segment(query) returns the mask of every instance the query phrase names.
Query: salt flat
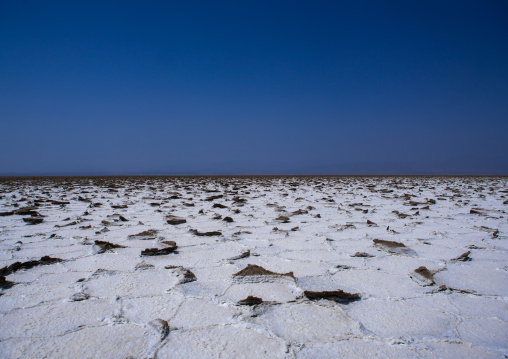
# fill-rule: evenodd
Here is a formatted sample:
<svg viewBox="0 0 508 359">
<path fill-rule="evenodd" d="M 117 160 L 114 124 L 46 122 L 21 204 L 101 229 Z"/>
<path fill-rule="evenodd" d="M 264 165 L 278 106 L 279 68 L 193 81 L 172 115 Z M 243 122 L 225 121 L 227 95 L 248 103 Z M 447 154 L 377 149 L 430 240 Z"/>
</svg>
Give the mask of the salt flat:
<svg viewBox="0 0 508 359">
<path fill-rule="evenodd" d="M 502 358 L 508 356 L 508 177 L 404 177 L 262 176 L 258 177 L 175 177 L 5 178 L 0 181 L 0 358 L 367 358 L 460 358 L 465 357 Z"/>
</svg>

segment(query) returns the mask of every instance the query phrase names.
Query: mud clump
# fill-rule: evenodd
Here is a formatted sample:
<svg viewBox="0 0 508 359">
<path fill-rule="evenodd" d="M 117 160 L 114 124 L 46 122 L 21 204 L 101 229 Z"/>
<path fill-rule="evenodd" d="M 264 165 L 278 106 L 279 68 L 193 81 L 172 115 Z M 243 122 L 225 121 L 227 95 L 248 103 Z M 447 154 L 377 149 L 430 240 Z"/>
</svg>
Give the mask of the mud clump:
<svg viewBox="0 0 508 359">
<path fill-rule="evenodd" d="M 214 195 L 216 196 L 211 196 L 205 199 L 205 201 L 209 201 L 210 202 L 220 198 L 223 198 L 223 195 Z"/>
<path fill-rule="evenodd" d="M 286 276 L 294 278 L 294 276 L 293 272 L 283 273 L 278 273 L 267 270 L 260 266 L 252 264 L 248 264 L 247 267 L 238 272 L 233 275 L 235 277 L 260 276 Z"/>
<path fill-rule="evenodd" d="M 43 218 L 39 217 L 30 217 L 26 218 L 22 218 L 24 219 L 22 220 L 28 224 L 33 225 L 42 223 L 44 220 Z"/>
<path fill-rule="evenodd" d="M 142 251 L 141 254 L 143 256 L 154 256 L 165 255 L 169 254 L 173 252 L 177 249 L 176 242 L 172 242 L 175 244 L 162 249 L 154 248 L 148 248 Z"/>
<path fill-rule="evenodd" d="M 5 276 L 1 275 L 0 276 L 0 289 L 6 289 L 10 288 L 15 285 L 15 283 L 10 281 L 6 280 Z"/>
<path fill-rule="evenodd" d="M 150 321 L 148 324 L 149 327 L 157 333 L 158 337 L 159 340 L 162 341 L 168 336 L 170 329 L 167 321 L 162 319 L 157 319 Z"/>
<path fill-rule="evenodd" d="M 182 278 L 180 281 L 181 284 L 192 282 L 197 280 L 197 278 L 193 272 L 188 269 L 183 269 Z"/>
<path fill-rule="evenodd" d="M 310 300 L 319 300 L 324 299 L 334 301 L 338 303 L 347 304 L 351 302 L 357 301 L 361 299 L 360 293 L 349 293 L 342 290 L 336 291 L 304 291 L 304 295 Z"/>
<path fill-rule="evenodd" d="M 83 301 L 89 299 L 90 295 L 86 293 L 82 292 L 81 292 L 74 294 L 69 300 L 69 301 L 74 302 Z"/>
<path fill-rule="evenodd" d="M 126 205 L 113 205 L 112 203 L 111 208 L 116 209 L 125 209 L 129 207 Z"/>
<path fill-rule="evenodd" d="M 8 266 L 4 267 L 0 269 L 0 276 L 5 276 L 16 272 L 20 270 L 29 269 L 41 265 L 48 265 L 56 263 L 63 262 L 63 260 L 58 258 L 53 258 L 49 256 L 43 256 L 40 260 L 36 260 L 24 262 L 16 262 Z"/>
<path fill-rule="evenodd" d="M 175 247 L 177 246 L 175 241 L 161 241 L 161 243 L 165 244 L 172 247 L 174 246 Z"/>
<path fill-rule="evenodd" d="M 409 276 L 416 282 L 422 286 L 430 286 L 434 284 L 435 284 L 432 272 L 424 266 L 420 266 L 419 268 L 415 269 L 413 273 Z"/>
<path fill-rule="evenodd" d="M 72 226 L 78 224 L 78 222 L 74 221 L 71 222 L 63 225 L 55 225 L 56 228 L 62 228 Z M 108 224 L 112 224 L 106 221 L 104 222 L 107 222 Z"/>
<path fill-rule="evenodd" d="M 473 259 L 468 256 L 471 254 L 471 251 L 468 251 L 462 254 L 458 257 L 451 260 L 453 262 L 461 261 L 463 262 L 470 261 Z"/>
<path fill-rule="evenodd" d="M 97 249 L 97 254 L 100 254 L 105 252 L 110 251 L 117 248 L 126 248 L 126 246 L 115 244 L 105 241 L 95 240 L 94 243 Z"/>
<path fill-rule="evenodd" d="M 386 252 L 390 254 L 401 255 L 408 255 L 412 256 L 416 255 L 415 251 L 407 247 L 402 243 L 393 241 L 374 239 L 373 241 L 375 246 L 379 247 L 386 251 Z"/>
<path fill-rule="evenodd" d="M 424 266 L 420 266 L 419 268 L 415 269 L 415 271 L 413 272 L 417 273 L 422 276 L 428 279 L 433 279 L 433 276 L 431 272 Z"/>
<path fill-rule="evenodd" d="M 249 250 L 245 252 L 244 252 L 241 254 L 237 256 L 231 258 L 228 260 L 237 260 L 249 257 L 251 253 L 250 254 L 250 250 Z"/>
<path fill-rule="evenodd" d="M 186 219 L 170 216 L 169 215 L 166 219 L 166 222 L 171 225 L 176 225 L 186 223 L 187 221 Z"/>
<path fill-rule="evenodd" d="M 203 232 L 199 232 L 199 231 L 195 229 L 191 229 L 190 232 L 198 236 L 219 236 L 223 234 L 219 231 Z"/>
<path fill-rule="evenodd" d="M 350 256 L 352 257 L 369 258 L 374 257 L 374 255 L 364 252 L 357 252 L 354 254 Z"/>
<path fill-rule="evenodd" d="M 281 222 L 282 223 L 288 223 L 290 222 L 290 218 L 286 216 L 279 216 L 279 217 L 274 220 Z"/>
<path fill-rule="evenodd" d="M 373 241 L 375 245 L 378 245 L 383 246 L 389 248 L 401 248 L 406 247 L 403 243 L 392 241 L 375 239 Z"/>
<path fill-rule="evenodd" d="M 34 210 L 38 208 L 36 207 L 23 207 L 13 211 L 12 214 L 17 215 L 32 215 L 32 216 L 36 215 L 36 216 L 40 214 Z"/>
<path fill-rule="evenodd" d="M 242 300 L 238 301 L 239 306 L 240 305 L 253 306 L 258 305 L 263 303 L 263 301 L 261 298 L 252 296 L 249 295 L 248 297 Z"/>
<path fill-rule="evenodd" d="M 156 239 L 156 236 L 158 231 L 157 230 L 149 229 L 151 230 L 144 231 L 140 233 L 132 235 L 128 235 L 128 239 L 148 240 Z"/>
<path fill-rule="evenodd" d="M 137 271 L 145 270 L 149 270 L 155 268 L 155 266 L 153 265 L 142 262 L 137 264 L 134 269 Z"/>
</svg>

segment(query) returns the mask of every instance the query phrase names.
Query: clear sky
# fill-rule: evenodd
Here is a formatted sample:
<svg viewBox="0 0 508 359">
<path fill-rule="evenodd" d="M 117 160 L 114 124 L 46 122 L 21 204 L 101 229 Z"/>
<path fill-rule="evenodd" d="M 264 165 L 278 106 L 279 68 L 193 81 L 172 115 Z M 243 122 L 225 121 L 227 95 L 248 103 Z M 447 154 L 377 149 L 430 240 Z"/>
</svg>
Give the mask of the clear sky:
<svg viewBox="0 0 508 359">
<path fill-rule="evenodd" d="M 508 2 L 500 1 L 164 1 L 0 1 L 0 175 L 97 174 L 508 174 Z"/>
</svg>

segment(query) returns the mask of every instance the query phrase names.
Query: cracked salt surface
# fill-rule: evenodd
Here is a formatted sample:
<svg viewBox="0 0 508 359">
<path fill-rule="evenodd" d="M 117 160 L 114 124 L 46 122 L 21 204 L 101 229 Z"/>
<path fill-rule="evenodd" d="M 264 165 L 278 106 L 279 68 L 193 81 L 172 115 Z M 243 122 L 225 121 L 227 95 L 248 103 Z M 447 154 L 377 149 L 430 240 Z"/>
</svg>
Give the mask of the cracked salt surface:
<svg viewBox="0 0 508 359">
<path fill-rule="evenodd" d="M 17 358 L 353 358 L 380 357 L 391 358 L 458 358 L 467 357 L 502 358 L 508 355 L 508 201 L 507 177 L 301 177 L 159 177 L 0 179 L 0 358 Z M 46 256 L 62 261 L 47 261 Z"/>
</svg>

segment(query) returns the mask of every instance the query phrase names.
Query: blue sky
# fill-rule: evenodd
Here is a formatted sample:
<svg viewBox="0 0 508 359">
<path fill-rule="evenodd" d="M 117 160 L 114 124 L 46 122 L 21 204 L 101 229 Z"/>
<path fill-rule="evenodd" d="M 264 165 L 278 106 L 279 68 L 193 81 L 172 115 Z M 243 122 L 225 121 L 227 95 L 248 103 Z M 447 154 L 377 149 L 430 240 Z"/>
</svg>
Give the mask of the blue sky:
<svg viewBox="0 0 508 359">
<path fill-rule="evenodd" d="M 508 174 L 508 6 L 502 1 L 285 1 L 183 1 L 0 1 L 0 175 L 101 174 Z"/>
</svg>

